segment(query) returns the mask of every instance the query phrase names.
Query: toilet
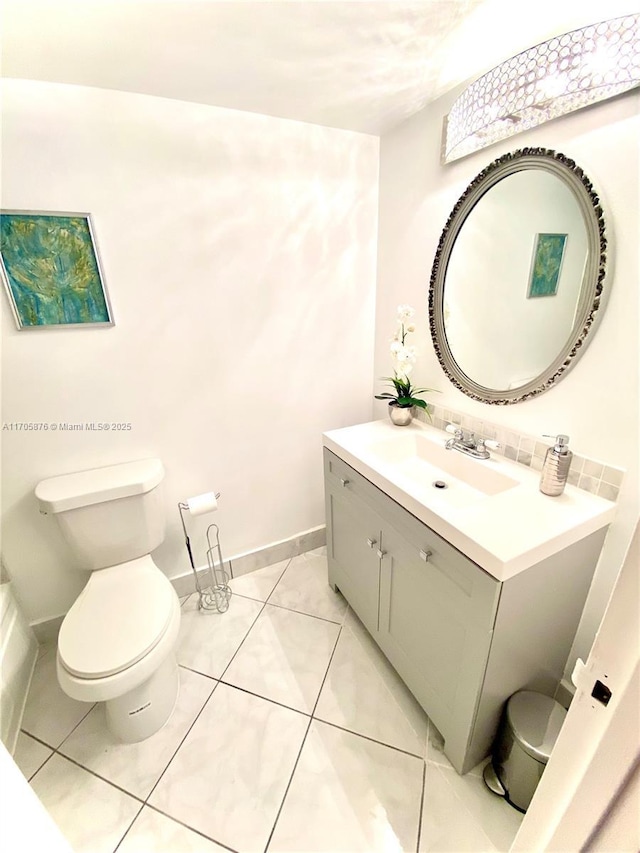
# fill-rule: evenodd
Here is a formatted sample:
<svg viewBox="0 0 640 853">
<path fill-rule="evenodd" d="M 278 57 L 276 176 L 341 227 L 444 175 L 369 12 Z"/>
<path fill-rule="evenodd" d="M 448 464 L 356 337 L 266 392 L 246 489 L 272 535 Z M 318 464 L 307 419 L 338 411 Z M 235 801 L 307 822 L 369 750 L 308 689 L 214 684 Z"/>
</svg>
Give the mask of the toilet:
<svg viewBox="0 0 640 853">
<path fill-rule="evenodd" d="M 58 637 L 57 674 L 61 689 L 70 697 L 83 702 L 106 702 L 106 721 L 111 732 L 124 742 L 138 742 L 152 735 L 168 721 L 178 697 L 179 680 L 175 651 L 180 622 L 180 606 L 174 587 L 152 559 L 151 552 L 163 542 L 165 525 L 161 484 L 165 473 L 160 459 L 146 459 L 45 479 L 34 489 L 41 513 L 54 515 L 82 570 L 90 572 L 89 580 L 63 620 Z"/>
</svg>

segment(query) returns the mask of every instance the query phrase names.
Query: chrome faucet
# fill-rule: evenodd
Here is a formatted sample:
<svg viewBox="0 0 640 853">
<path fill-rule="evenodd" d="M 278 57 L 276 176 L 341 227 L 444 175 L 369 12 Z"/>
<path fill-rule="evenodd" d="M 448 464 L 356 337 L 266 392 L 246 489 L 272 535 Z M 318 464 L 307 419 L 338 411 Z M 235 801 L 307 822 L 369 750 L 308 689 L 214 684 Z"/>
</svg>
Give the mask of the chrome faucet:
<svg viewBox="0 0 640 853">
<path fill-rule="evenodd" d="M 466 432 L 460 427 L 454 424 L 450 424 L 446 427 L 446 431 L 454 434 L 453 438 L 447 440 L 444 448 L 457 450 L 476 459 L 490 459 L 490 454 L 488 448 L 496 449 L 500 446 L 498 442 L 476 437 L 473 432 Z"/>
</svg>

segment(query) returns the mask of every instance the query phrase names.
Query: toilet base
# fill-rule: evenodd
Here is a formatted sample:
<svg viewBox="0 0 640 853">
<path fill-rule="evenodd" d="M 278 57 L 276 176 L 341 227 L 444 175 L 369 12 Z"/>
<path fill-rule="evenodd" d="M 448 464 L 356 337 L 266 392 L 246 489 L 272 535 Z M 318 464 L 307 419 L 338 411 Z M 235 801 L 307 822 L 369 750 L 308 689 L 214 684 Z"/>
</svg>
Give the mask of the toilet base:
<svg viewBox="0 0 640 853">
<path fill-rule="evenodd" d="M 141 741 L 149 737 L 163 727 L 171 715 L 175 706 L 179 689 L 179 673 L 175 656 L 172 652 L 154 673 L 139 686 L 121 696 L 106 701 L 106 719 L 109 730 L 123 742 L 131 743 Z"/>
</svg>

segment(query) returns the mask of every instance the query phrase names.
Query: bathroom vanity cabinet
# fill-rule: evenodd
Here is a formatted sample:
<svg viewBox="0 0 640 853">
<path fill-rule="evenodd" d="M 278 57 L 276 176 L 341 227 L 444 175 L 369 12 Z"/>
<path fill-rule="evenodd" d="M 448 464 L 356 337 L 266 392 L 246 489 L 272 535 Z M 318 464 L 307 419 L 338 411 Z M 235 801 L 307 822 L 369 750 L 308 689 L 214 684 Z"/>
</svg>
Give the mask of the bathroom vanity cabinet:
<svg viewBox="0 0 640 853">
<path fill-rule="evenodd" d="M 458 773 L 464 774 L 489 754 L 504 703 L 517 689 L 532 689 L 553 696 L 563 672 L 607 527 L 603 527 L 501 582 L 336 455 L 325 447 L 324 460 L 329 584 L 339 589 L 444 738 L 444 751 Z"/>
</svg>

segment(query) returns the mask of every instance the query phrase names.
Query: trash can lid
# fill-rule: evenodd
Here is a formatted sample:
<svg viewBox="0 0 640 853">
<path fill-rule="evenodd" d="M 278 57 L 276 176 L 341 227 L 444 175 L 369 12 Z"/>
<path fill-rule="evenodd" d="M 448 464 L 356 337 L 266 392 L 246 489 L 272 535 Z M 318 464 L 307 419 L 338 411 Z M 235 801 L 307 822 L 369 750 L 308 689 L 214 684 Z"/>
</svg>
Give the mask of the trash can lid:
<svg viewBox="0 0 640 853">
<path fill-rule="evenodd" d="M 541 763 L 546 764 L 556 741 L 567 712 L 556 700 L 542 694 L 531 691 L 520 691 L 510 697 L 507 703 L 507 720 L 516 740 L 526 753 Z"/>
</svg>

